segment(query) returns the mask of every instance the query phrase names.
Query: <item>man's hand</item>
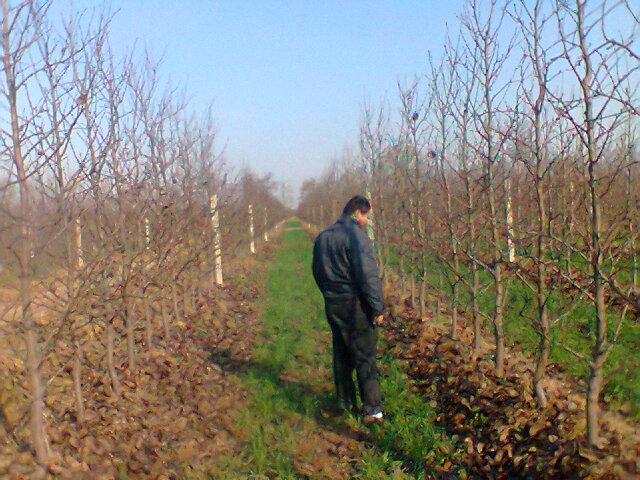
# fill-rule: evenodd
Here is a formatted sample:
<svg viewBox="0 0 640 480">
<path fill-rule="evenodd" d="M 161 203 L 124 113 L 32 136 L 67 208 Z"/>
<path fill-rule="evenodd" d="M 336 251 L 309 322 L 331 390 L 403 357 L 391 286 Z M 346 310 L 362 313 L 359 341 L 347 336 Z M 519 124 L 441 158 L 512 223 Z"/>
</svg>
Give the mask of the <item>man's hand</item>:
<svg viewBox="0 0 640 480">
<path fill-rule="evenodd" d="M 374 324 L 377 326 L 381 326 L 384 322 L 384 315 L 380 315 L 374 318 Z"/>
</svg>

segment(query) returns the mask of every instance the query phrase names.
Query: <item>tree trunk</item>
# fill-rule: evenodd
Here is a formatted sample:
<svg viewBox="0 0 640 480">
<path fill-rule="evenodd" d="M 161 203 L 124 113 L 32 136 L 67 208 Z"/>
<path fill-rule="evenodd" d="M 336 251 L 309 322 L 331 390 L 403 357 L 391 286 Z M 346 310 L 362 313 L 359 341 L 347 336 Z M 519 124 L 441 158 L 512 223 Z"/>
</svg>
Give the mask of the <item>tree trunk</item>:
<svg viewBox="0 0 640 480">
<path fill-rule="evenodd" d="M 566 234 L 564 239 L 566 244 L 565 249 L 565 256 L 566 270 L 567 274 L 572 274 L 572 253 L 571 249 L 569 245 L 569 241 L 573 235 L 574 215 L 573 211 L 574 205 L 574 192 L 575 188 L 572 180 L 570 180 L 569 187 L 569 194 L 568 217 L 566 220 Z"/>
<path fill-rule="evenodd" d="M 502 265 L 499 228 L 499 222 L 497 216 L 493 170 L 493 146 L 489 141 L 489 150 L 487 164 L 487 192 L 490 211 L 490 217 L 492 233 L 493 247 L 493 266 L 494 294 L 495 307 L 493 317 L 495 348 L 495 358 L 496 376 L 501 379 L 504 375 L 504 341 L 503 318 L 504 292 L 504 283 L 502 273 Z"/>
<path fill-rule="evenodd" d="M 457 282 L 452 285 L 452 295 L 451 306 L 452 312 L 450 328 L 450 337 L 455 340 L 458 338 L 457 330 L 458 318 L 458 287 Z"/>
<path fill-rule="evenodd" d="M 479 267 L 472 257 L 469 263 L 472 275 L 470 290 L 472 309 L 472 319 L 474 336 L 473 341 L 473 348 L 476 353 L 480 350 L 481 342 L 481 318 L 478 301 L 479 290 L 480 288 Z M 467 220 L 469 231 L 468 253 L 475 258 L 476 254 L 475 231 L 475 218 L 474 211 L 475 205 L 472 187 L 469 177 L 470 174 L 466 162 L 466 157 L 463 157 L 463 162 L 465 173 L 465 186 L 467 201 Z"/>
<path fill-rule="evenodd" d="M 127 349 L 129 368 L 130 372 L 134 372 L 136 368 L 135 339 L 135 323 L 130 311 L 129 310 L 129 303 L 126 293 L 123 299 L 123 314 L 125 322 L 127 334 Z"/>
<path fill-rule="evenodd" d="M 441 300 L 442 280 L 442 276 L 440 272 L 438 279 L 438 288 L 436 297 L 435 314 L 435 322 L 439 324 L 441 317 L 441 313 L 442 307 Z"/>
<path fill-rule="evenodd" d="M 426 316 L 427 310 L 426 300 L 427 288 L 428 280 L 426 272 L 423 272 L 420 287 L 419 301 L 420 311 L 420 317 L 422 321 L 426 320 Z"/>
<path fill-rule="evenodd" d="M 596 313 L 595 324 L 596 339 L 594 344 L 590 378 L 588 384 L 587 407 L 587 431 L 589 444 L 594 446 L 599 444 L 599 399 L 603 384 L 603 370 L 607 355 L 607 318 L 605 298 L 605 283 L 602 275 L 603 257 L 601 247 L 601 219 L 599 199 L 596 183 L 594 162 L 589 162 L 589 178 L 592 212 L 592 266 L 595 289 L 595 309 Z M 594 150 L 591 158 L 597 158 Z M 594 133 L 587 131 L 588 135 Z"/>
<path fill-rule="evenodd" d="M 145 332 L 147 348 L 149 351 L 152 347 L 153 339 L 153 331 L 152 316 L 151 309 L 148 297 L 148 289 L 143 292 L 143 297 L 145 320 Z"/>
<path fill-rule="evenodd" d="M 107 345 L 107 363 L 108 371 L 114 393 L 119 396 L 122 390 L 121 385 L 118 378 L 117 373 L 115 366 L 114 351 L 115 333 L 113 324 L 111 320 L 107 322 L 106 333 L 107 337 L 106 341 Z"/>
<path fill-rule="evenodd" d="M 254 229 L 254 222 L 253 207 L 250 203 L 248 207 L 249 220 L 249 224 L 250 246 L 250 252 L 253 254 L 257 253 L 256 252 L 255 240 Z"/>
<path fill-rule="evenodd" d="M 81 378 L 81 365 L 82 353 L 81 346 L 77 340 L 75 343 L 75 350 L 72 374 L 76 404 L 76 415 L 78 423 L 82 424 L 85 420 L 85 415 Z"/>
<path fill-rule="evenodd" d="M 465 108 L 462 119 L 461 128 L 462 145 L 461 154 L 461 161 L 466 198 L 466 217 L 468 228 L 468 239 L 466 247 L 467 253 L 470 258 L 468 262 L 470 266 L 472 277 L 469 291 L 471 299 L 473 331 L 473 348 L 475 353 L 479 353 L 481 341 L 481 319 L 478 302 L 478 297 L 480 285 L 478 266 L 474 259 L 476 255 L 475 201 L 472 183 L 471 173 L 468 162 L 468 109 Z"/>
<path fill-rule="evenodd" d="M 440 159 L 439 165 L 443 188 L 444 188 L 446 200 L 445 206 L 446 220 L 451 251 L 451 258 L 453 270 L 453 279 L 450 283 L 451 289 L 451 305 L 452 313 L 450 327 L 450 337 L 455 340 L 457 337 L 457 319 L 458 312 L 457 308 L 458 298 L 458 276 L 460 275 L 458 253 L 458 243 L 454 228 L 452 197 L 446 170 L 445 153 L 447 146 L 446 135 L 447 137 L 446 120 L 447 113 L 443 113 L 440 119 L 440 133 L 442 141 Z M 448 105 L 444 110 L 449 112 Z"/>
<path fill-rule="evenodd" d="M 191 293 L 191 289 L 185 275 L 183 282 L 182 291 L 183 315 L 186 322 L 186 319 L 188 310 L 191 310 L 193 297 Z"/>
<path fill-rule="evenodd" d="M 411 274 L 411 308 L 415 310 L 417 305 L 416 294 L 416 284 L 415 275 L 412 271 Z"/>
<path fill-rule="evenodd" d="M 599 400 L 603 383 L 603 370 L 608 351 L 607 330 L 607 316 L 605 300 L 605 284 L 602 273 L 604 265 L 603 252 L 601 208 L 596 169 L 598 158 L 595 132 L 593 106 L 593 65 L 585 30 L 586 2 L 578 0 L 576 4 L 576 23 L 584 74 L 580 79 L 584 112 L 584 134 L 586 138 L 586 144 L 589 205 L 591 237 L 591 265 L 595 290 L 594 297 L 595 319 L 595 341 L 592 351 L 591 372 L 588 385 L 587 404 L 587 434 L 589 445 L 594 446 L 598 445 L 600 429 L 599 420 Z"/>
<path fill-rule="evenodd" d="M 42 385 L 39 365 L 40 357 L 36 337 L 35 327 L 32 319 L 26 323 L 25 332 L 27 347 L 27 360 L 30 386 L 31 390 L 31 419 L 30 417 L 32 439 L 34 443 L 37 461 L 42 465 L 46 465 L 49 459 L 50 451 L 48 439 L 46 433 L 44 415 L 44 390 Z"/>
<path fill-rule="evenodd" d="M 178 297 L 177 292 L 177 287 L 175 282 L 173 282 L 171 287 L 172 301 L 173 306 L 174 318 L 178 321 L 182 320 L 182 318 L 180 312 Z"/>
<path fill-rule="evenodd" d="M 50 455 L 48 438 L 46 434 L 44 414 L 44 390 L 41 379 L 40 364 L 41 358 L 36 327 L 31 310 L 31 306 L 33 295 L 31 277 L 31 251 L 32 239 L 30 233 L 29 216 L 30 194 L 22 147 L 23 130 L 20 124 L 18 112 L 18 95 L 15 74 L 16 64 L 12 56 L 11 33 L 13 28 L 9 18 L 9 6 L 7 0 L 2 0 L 2 29 L 3 67 L 7 90 L 7 102 L 9 109 L 11 129 L 10 152 L 16 170 L 19 194 L 19 206 L 18 229 L 20 233 L 20 240 L 18 252 L 19 274 L 20 283 L 19 294 L 21 309 L 21 320 L 24 330 L 24 339 L 27 352 L 27 373 L 29 380 L 31 397 L 30 410 L 30 426 L 32 440 L 38 463 L 46 466 Z"/>
<path fill-rule="evenodd" d="M 144 233 L 144 241 L 145 249 L 148 250 L 150 249 L 151 240 L 150 237 L 150 223 L 148 217 L 144 217 L 143 221 Z"/>
<path fill-rule="evenodd" d="M 269 241 L 268 228 L 268 214 L 267 209 L 265 206 L 263 210 L 264 212 L 264 225 L 263 236 L 263 240 L 265 243 Z"/>
<path fill-rule="evenodd" d="M 82 270 L 84 267 L 83 251 L 82 242 L 82 234 L 81 221 L 80 217 L 76 217 L 75 226 L 75 236 L 74 234 L 75 241 L 77 268 L 78 270 Z"/>
<path fill-rule="evenodd" d="M 543 170 L 539 119 L 536 119 L 535 135 L 536 139 L 536 176 L 534 180 L 536 184 L 536 194 L 538 210 L 537 255 L 538 259 L 537 266 L 536 296 L 538 316 L 538 323 L 537 328 L 540 338 L 534 375 L 534 383 L 538 405 L 544 409 L 547 404 L 547 399 L 543 384 L 546 373 L 546 369 L 550 353 L 550 326 L 547 309 L 547 298 L 546 287 L 547 277 L 545 264 L 546 248 L 546 239 L 549 235 L 545 202 L 545 196 L 542 174 Z"/>
<path fill-rule="evenodd" d="M 634 227 L 634 214 L 637 208 L 634 204 L 633 191 L 633 178 L 631 164 L 627 169 L 627 188 L 626 195 L 628 222 L 628 231 L 630 240 L 631 258 L 631 284 L 633 291 L 637 291 L 638 283 L 638 266 L 636 250 L 637 236 L 637 231 Z M 627 135 L 628 141 L 628 145 L 627 162 L 631 163 L 632 136 L 630 131 L 631 127 L 631 117 L 629 117 L 629 131 Z"/>
<path fill-rule="evenodd" d="M 589 445 L 594 446 L 598 446 L 601 440 L 599 433 L 600 404 L 599 403 L 603 385 L 603 380 L 604 366 L 606 359 L 606 352 L 600 352 L 595 355 L 591 367 L 590 376 L 588 381 L 587 400 L 587 437 Z"/>
<path fill-rule="evenodd" d="M 162 296 L 161 303 L 161 312 L 164 331 L 164 337 L 165 341 L 168 341 L 170 337 L 170 329 L 169 316 L 166 304 L 166 300 Z"/>
<path fill-rule="evenodd" d="M 636 251 L 636 246 L 637 240 L 634 239 L 633 245 L 631 246 L 632 250 L 632 286 L 634 291 L 638 293 L 638 279 L 639 275 L 638 261 Z M 630 230 L 632 230 L 635 237 L 637 231 L 634 227 L 632 221 L 630 221 Z"/>
<path fill-rule="evenodd" d="M 222 256 L 221 243 L 221 232 L 219 220 L 218 203 L 218 199 L 216 194 L 212 194 L 210 198 L 210 208 L 214 253 L 214 281 L 217 286 L 223 286 Z"/>
<path fill-rule="evenodd" d="M 546 282 L 547 278 L 544 260 L 546 253 L 546 247 L 545 240 L 547 233 L 547 219 L 544 201 L 544 191 L 540 174 L 542 166 L 540 161 L 538 161 L 538 170 L 536 182 L 536 191 L 538 203 L 538 218 L 537 253 L 538 257 L 537 268 L 537 289 L 538 331 L 540 338 L 535 371 L 534 372 L 534 383 L 538 405 L 542 408 L 545 408 L 547 404 L 547 398 L 544 388 L 543 381 L 546 375 L 546 369 L 550 353 L 550 327 L 547 309 L 547 303 Z"/>
<path fill-rule="evenodd" d="M 474 352 L 479 352 L 481 345 L 481 318 L 478 301 L 478 295 L 480 283 L 478 268 L 474 261 L 472 264 L 472 286 L 471 291 L 473 328 L 474 334 Z"/>
<path fill-rule="evenodd" d="M 503 325 L 503 315 L 504 295 L 505 297 L 501 265 L 498 263 L 495 267 L 494 273 L 495 293 L 495 308 L 493 320 L 494 326 L 494 334 L 496 346 L 495 354 L 496 374 L 497 378 L 502 378 L 504 374 L 505 343 Z"/>
<path fill-rule="evenodd" d="M 512 202 L 511 182 L 508 177 L 505 181 L 505 217 L 507 233 L 507 252 L 506 250 L 508 261 L 512 263 L 515 260 L 514 226 L 513 228 L 514 220 Z"/>
</svg>

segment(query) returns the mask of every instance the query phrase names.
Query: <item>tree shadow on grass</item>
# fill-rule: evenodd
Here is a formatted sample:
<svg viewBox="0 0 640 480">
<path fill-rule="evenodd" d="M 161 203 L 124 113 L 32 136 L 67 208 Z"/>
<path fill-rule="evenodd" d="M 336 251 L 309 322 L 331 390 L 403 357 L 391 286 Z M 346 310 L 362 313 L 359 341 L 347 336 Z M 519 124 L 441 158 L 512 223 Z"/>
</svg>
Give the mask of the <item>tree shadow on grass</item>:
<svg viewBox="0 0 640 480">
<path fill-rule="evenodd" d="M 314 385 L 312 376 L 298 378 L 287 371 L 286 364 L 274 358 L 261 361 L 239 358 L 229 351 L 211 347 L 209 350 L 212 362 L 216 364 L 224 371 L 235 374 L 241 377 L 257 379 L 267 391 L 276 392 L 277 399 L 285 404 L 287 410 L 314 421 L 320 427 L 344 438 L 362 442 L 383 458 L 388 455 L 392 460 L 400 463 L 405 473 L 421 478 L 426 474 L 432 478 L 452 479 L 458 478 L 457 469 L 450 473 L 436 473 L 425 462 L 425 454 L 447 456 L 439 451 L 439 445 L 447 447 L 448 441 L 442 441 L 432 426 L 424 399 L 415 397 L 405 383 L 406 378 L 397 379 L 398 373 L 393 373 L 390 367 L 387 372 L 388 389 L 396 399 L 395 403 L 389 399 L 387 423 L 367 428 L 347 421 L 347 415 L 337 411 L 332 387 Z"/>
</svg>

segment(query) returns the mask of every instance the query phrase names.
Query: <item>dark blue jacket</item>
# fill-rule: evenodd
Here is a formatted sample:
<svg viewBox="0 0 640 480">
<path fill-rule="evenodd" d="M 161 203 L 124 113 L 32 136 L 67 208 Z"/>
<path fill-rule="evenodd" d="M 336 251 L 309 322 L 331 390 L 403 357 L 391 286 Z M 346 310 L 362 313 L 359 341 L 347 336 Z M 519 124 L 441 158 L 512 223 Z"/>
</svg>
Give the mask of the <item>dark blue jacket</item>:
<svg viewBox="0 0 640 480">
<path fill-rule="evenodd" d="M 384 309 L 384 303 L 379 272 L 372 243 L 366 233 L 354 219 L 347 215 L 342 215 L 336 223 L 319 234 L 314 243 L 312 267 L 314 278 L 325 299 L 338 301 L 359 298 L 366 313 L 372 318 L 383 313 Z"/>
</svg>

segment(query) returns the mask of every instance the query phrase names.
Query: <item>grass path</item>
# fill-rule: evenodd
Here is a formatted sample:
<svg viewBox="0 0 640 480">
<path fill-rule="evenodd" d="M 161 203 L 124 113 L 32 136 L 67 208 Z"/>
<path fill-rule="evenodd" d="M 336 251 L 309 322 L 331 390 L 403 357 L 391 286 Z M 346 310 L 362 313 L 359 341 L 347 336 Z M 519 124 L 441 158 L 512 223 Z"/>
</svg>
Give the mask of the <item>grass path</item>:
<svg viewBox="0 0 640 480">
<path fill-rule="evenodd" d="M 240 457 L 228 460 L 221 478 L 269 478 L 288 479 L 307 478 L 382 479 L 433 478 L 435 470 L 449 459 L 454 450 L 452 442 L 434 425 L 435 415 L 432 409 L 410 389 L 409 382 L 393 358 L 387 357 L 380 362 L 383 375 L 382 387 L 388 420 L 383 426 L 365 427 L 354 417 L 335 417 L 330 414 L 333 398 L 330 333 L 324 317 L 323 302 L 310 274 L 311 243 L 305 231 L 296 228 L 298 224 L 290 223 L 276 252 L 268 273 L 266 297 L 263 301 L 263 337 L 256 348 L 253 359 L 240 376 L 249 397 L 247 409 L 239 411 L 236 421 L 244 443 L 244 449 Z"/>
</svg>

